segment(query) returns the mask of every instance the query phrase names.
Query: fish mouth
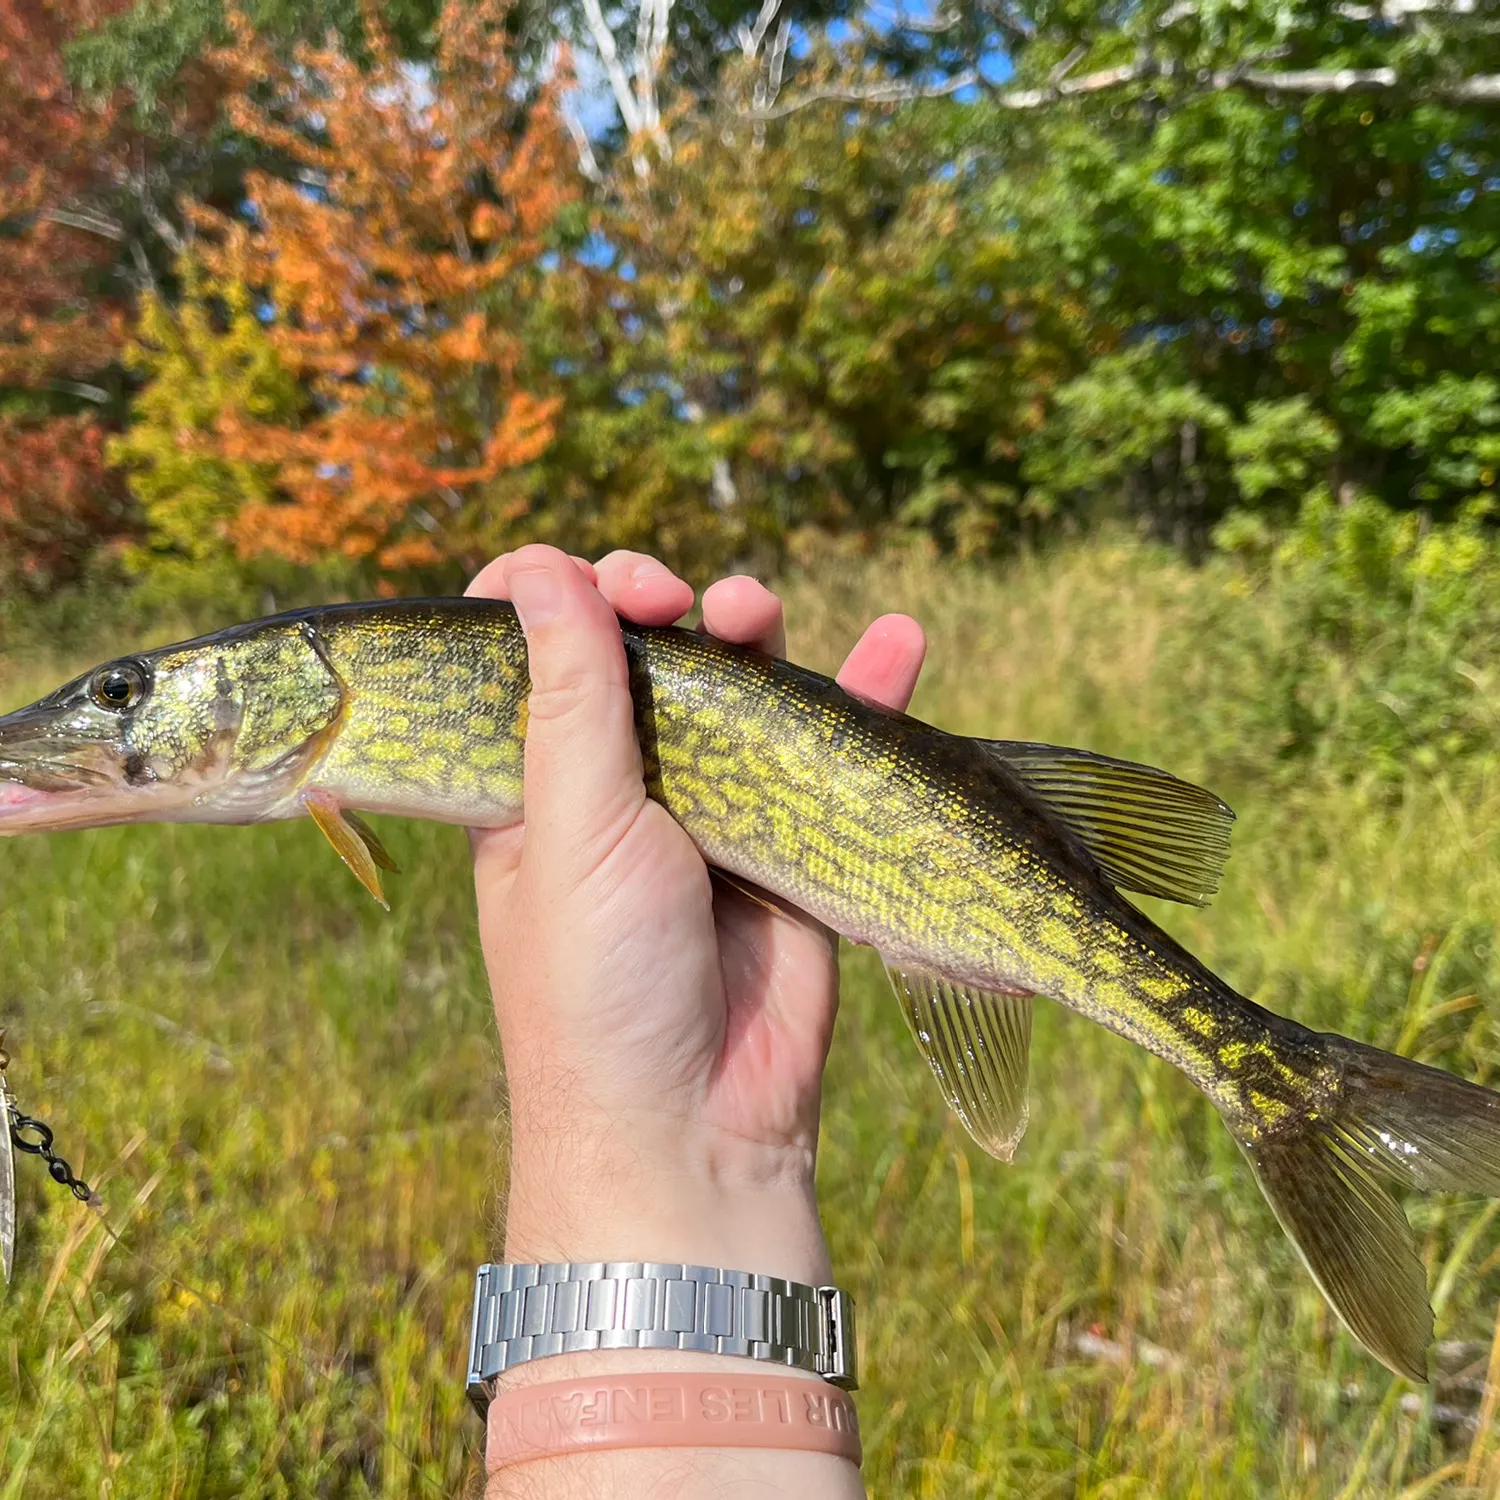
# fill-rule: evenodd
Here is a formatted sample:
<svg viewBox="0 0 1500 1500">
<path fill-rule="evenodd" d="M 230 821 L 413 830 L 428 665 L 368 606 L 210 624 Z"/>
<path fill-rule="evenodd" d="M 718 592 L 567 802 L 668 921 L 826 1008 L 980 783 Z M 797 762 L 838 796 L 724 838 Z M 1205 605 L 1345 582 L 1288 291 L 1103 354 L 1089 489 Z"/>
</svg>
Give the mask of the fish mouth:
<svg viewBox="0 0 1500 1500">
<path fill-rule="evenodd" d="M 0 718 L 0 834 L 33 830 L 45 831 L 107 821 L 109 801 L 120 789 L 116 778 L 100 762 L 111 758 L 107 747 L 60 729 L 54 713 L 31 707 Z"/>
<path fill-rule="evenodd" d="M 83 826 L 98 821 L 102 808 L 96 799 L 89 796 L 87 788 L 47 789 L 12 780 L 0 780 L 0 835 L 32 831 L 46 831 Z"/>
</svg>

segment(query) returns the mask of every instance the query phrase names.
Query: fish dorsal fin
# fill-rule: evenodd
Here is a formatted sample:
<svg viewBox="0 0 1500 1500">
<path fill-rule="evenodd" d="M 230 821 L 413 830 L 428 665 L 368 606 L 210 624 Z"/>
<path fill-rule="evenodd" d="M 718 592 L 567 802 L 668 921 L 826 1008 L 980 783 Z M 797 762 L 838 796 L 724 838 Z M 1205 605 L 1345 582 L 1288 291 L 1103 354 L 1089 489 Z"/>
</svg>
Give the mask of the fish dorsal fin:
<svg viewBox="0 0 1500 1500">
<path fill-rule="evenodd" d="M 1217 890 L 1227 856 L 1234 813 L 1210 791 L 1154 768 L 1082 750 L 1028 742 L 985 740 L 980 742 L 1044 801 L 1089 850 L 1107 877 L 1120 888 L 1192 905 L 1205 906 Z"/>
<path fill-rule="evenodd" d="M 925 972 L 904 970 L 887 963 L 887 970 L 909 1026 L 949 1105 L 981 1148 L 1002 1161 L 1011 1161 L 1028 1121 L 1027 1084 L 1033 1001 L 1030 992 L 991 992 L 954 984 Z"/>
</svg>

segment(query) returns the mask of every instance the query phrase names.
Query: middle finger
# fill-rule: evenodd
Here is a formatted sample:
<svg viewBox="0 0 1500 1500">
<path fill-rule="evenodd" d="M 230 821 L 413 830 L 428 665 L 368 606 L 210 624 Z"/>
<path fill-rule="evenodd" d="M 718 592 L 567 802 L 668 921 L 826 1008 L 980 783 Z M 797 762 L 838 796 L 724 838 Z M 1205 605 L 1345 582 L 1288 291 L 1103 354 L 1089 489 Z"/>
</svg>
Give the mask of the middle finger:
<svg viewBox="0 0 1500 1500">
<path fill-rule="evenodd" d="M 780 598 L 752 577 L 740 575 L 720 580 L 706 590 L 703 597 L 703 624 L 705 629 L 721 639 L 749 646 L 771 655 L 784 656 L 786 645 L 783 610 Z"/>
</svg>

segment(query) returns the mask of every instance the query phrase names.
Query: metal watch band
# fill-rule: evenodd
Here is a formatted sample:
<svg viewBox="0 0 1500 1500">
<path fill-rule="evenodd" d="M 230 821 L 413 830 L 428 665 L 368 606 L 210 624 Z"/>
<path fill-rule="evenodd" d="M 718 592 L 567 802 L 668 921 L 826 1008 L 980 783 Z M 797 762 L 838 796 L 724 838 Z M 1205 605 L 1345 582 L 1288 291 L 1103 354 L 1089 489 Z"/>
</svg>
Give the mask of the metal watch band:
<svg viewBox="0 0 1500 1500">
<path fill-rule="evenodd" d="M 811 1286 L 770 1276 L 684 1264 L 627 1262 L 615 1263 L 486 1264 L 477 1273 L 467 1383 L 468 1394 L 482 1416 L 487 1410 L 498 1374 L 534 1359 L 573 1351 L 624 1348 L 674 1349 L 736 1355 L 815 1372 L 842 1389 L 857 1389 L 853 1300 L 836 1288 Z"/>
</svg>

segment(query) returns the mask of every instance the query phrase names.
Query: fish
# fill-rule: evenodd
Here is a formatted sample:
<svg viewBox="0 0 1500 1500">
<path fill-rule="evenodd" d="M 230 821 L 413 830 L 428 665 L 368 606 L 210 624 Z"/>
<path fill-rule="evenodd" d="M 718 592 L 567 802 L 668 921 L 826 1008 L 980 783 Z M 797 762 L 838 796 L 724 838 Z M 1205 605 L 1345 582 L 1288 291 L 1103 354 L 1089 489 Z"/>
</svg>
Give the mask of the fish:
<svg viewBox="0 0 1500 1500">
<path fill-rule="evenodd" d="M 723 878 L 794 905 L 848 940 L 878 949 L 913 1037 L 947 1104 L 983 1150 L 1009 1161 L 1025 1131 L 1032 1012 L 1038 995 L 1077 1011 L 1177 1067 L 1214 1104 L 1319 1288 L 1356 1339 L 1395 1373 L 1423 1382 L 1433 1327 L 1425 1272 L 1394 1188 L 1500 1195 L 1500 1095 L 1448 1073 L 1270 1012 L 1235 991 L 1149 918 L 1126 892 L 1203 905 L 1218 888 L 1234 815 L 1216 795 L 1165 771 L 1066 746 L 965 737 L 860 701 L 809 669 L 685 629 L 621 623 L 646 784 Z M 285 613 L 109 662 L 0 719 L 0 835 L 149 821 L 241 824 L 309 816 L 362 884 L 384 905 L 382 875 L 396 864 L 364 816 L 394 814 L 490 829 L 520 821 L 529 681 L 524 633 L 508 603 L 457 598 L 344 604 Z"/>
</svg>

